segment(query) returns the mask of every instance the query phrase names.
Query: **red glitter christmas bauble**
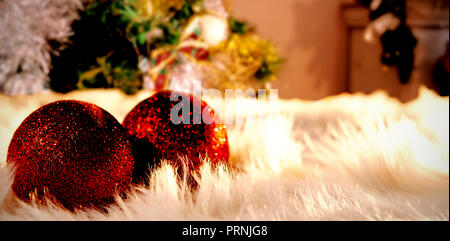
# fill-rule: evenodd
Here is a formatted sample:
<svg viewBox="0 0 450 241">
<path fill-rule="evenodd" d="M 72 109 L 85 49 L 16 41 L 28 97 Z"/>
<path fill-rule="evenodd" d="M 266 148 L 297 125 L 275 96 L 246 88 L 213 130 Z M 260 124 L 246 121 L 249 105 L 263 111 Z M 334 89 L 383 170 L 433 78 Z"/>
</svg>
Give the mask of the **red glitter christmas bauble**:
<svg viewBox="0 0 450 241">
<path fill-rule="evenodd" d="M 78 101 L 59 101 L 44 106 L 34 112 L 23 121 L 16 131 L 9 145 L 7 160 L 16 169 L 12 189 L 19 198 L 25 201 L 29 201 L 33 192 L 40 201 L 48 194 L 68 209 L 72 210 L 83 207 L 101 207 L 114 201 L 114 195 L 126 190 L 131 182 L 134 163 L 133 149 L 127 133 L 116 119 L 109 113 L 95 105 Z"/>
<path fill-rule="evenodd" d="M 166 91 L 162 91 L 139 103 L 125 118 L 123 125 L 134 141 L 136 154 L 136 161 L 134 177 L 138 183 L 148 174 L 149 167 L 153 167 L 158 164 L 161 159 L 167 160 L 173 165 L 177 167 L 180 175 L 180 168 L 188 168 L 188 170 L 198 170 L 202 162 L 202 158 L 208 157 L 210 163 L 215 164 L 220 162 L 227 163 L 229 156 L 229 148 L 226 128 L 224 124 L 221 124 L 213 109 L 205 102 L 194 96 L 177 92 Z"/>
</svg>

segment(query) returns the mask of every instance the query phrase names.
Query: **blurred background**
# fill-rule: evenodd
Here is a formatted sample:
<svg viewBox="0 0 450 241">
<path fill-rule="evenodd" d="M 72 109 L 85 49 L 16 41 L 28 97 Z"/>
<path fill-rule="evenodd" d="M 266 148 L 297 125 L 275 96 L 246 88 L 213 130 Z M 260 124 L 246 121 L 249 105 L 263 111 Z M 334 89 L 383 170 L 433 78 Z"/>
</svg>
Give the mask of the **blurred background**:
<svg viewBox="0 0 450 241">
<path fill-rule="evenodd" d="M 191 88 L 194 82 L 201 81 L 203 88 L 254 88 L 276 88 L 280 97 L 314 100 L 347 92 L 371 93 L 377 90 L 382 90 L 404 102 L 417 98 L 419 86 L 425 86 L 444 96 L 448 94 L 449 0 L 441 0 L 208 0 L 108 0 L 2 0 L 0 4 L 0 72 L 0 92 L 12 96 L 52 91 L 66 93 L 75 89 L 98 88 L 118 88 L 131 95 L 141 89 L 159 90 L 164 89 L 185 90 Z"/>
<path fill-rule="evenodd" d="M 417 41 L 414 64 L 411 78 L 407 84 L 401 84 L 395 68 L 384 68 L 380 60 L 383 49 L 382 45 L 379 41 L 369 42 L 364 39 L 364 34 L 371 21 L 369 17 L 369 9 L 356 0 L 281 0 L 277 1 L 265 0 L 233 0 L 233 10 L 236 15 L 252 21 L 257 27 L 258 32 L 272 40 L 286 59 L 284 67 L 280 73 L 280 78 L 273 83 L 273 87 L 278 88 L 280 96 L 288 98 L 295 97 L 314 100 L 343 92 L 359 92 L 370 93 L 379 89 L 386 90 L 391 96 L 396 97 L 403 101 L 407 101 L 417 97 L 419 85 L 424 85 L 436 89 L 433 73 L 435 67 L 441 57 L 446 56 L 448 69 L 449 11 L 449 0 L 406 0 L 406 23 L 411 29 Z"/>
</svg>

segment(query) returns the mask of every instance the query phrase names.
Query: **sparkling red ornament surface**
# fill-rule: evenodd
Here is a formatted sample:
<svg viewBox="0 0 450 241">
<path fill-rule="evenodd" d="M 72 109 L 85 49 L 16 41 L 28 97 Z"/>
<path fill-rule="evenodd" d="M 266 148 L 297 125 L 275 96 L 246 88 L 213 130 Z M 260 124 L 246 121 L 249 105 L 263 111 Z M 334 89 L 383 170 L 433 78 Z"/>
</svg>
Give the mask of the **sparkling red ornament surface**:
<svg viewBox="0 0 450 241">
<path fill-rule="evenodd" d="M 218 118 L 214 111 L 208 104 L 197 97 L 190 95 L 177 92 L 166 91 L 162 91 L 139 103 L 125 118 L 123 125 L 128 132 L 133 138 L 135 145 L 136 156 L 135 179 L 142 179 L 146 173 L 147 167 L 153 167 L 162 159 L 168 160 L 173 165 L 179 167 L 187 167 L 191 170 L 197 170 L 202 163 L 201 158 L 209 157 L 211 164 L 223 163 L 227 163 L 229 156 L 229 150 L 226 126 L 220 123 Z M 183 98 L 188 101 L 190 107 L 188 116 L 184 116 L 185 120 L 189 119 L 189 124 L 184 123 L 174 124 L 171 120 L 170 113 L 174 107 L 182 102 Z M 182 110 L 179 110 L 179 117 L 182 117 Z M 183 162 L 186 156 L 189 162 Z"/>
<path fill-rule="evenodd" d="M 114 195 L 126 190 L 131 182 L 134 160 L 132 145 L 126 132 L 117 120 L 110 114 L 97 106 L 88 103 L 76 101 L 58 101 L 42 107 L 31 114 L 23 121 L 16 131 L 9 145 L 7 161 L 15 167 L 15 174 L 12 188 L 15 194 L 24 201 L 30 201 L 30 193 L 35 193 L 36 197 L 41 200 L 47 192 L 64 206 L 71 210 L 82 207 L 101 207 L 114 201 Z"/>
</svg>

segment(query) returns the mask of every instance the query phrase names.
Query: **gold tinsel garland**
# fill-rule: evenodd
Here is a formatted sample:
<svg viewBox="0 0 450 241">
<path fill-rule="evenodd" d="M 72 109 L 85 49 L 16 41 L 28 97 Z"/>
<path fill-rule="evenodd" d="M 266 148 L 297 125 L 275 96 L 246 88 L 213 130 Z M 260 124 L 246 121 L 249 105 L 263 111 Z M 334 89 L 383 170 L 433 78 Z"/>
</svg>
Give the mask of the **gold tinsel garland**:
<svg viewBox="0 0 450 241">
<path fill-rule="evenodd" d="M 247 24 L 228 16 L 231 4 L 228 0 L 125 0 L 120 2 L 111 0 L 111 14 L 119 17 L 119 21 L 127 23 L 125 31 L 127 37 L 133 44 L 139 56 L 139 71 L 143 73 L 144 87 L 155 89 L 169 89 L 172 83 L 179 82 L 183 79 L 197 79 L 201 81 L 204 88 L 216 88 L 220 89 L 235 88 L 264 88 L 265 84 L 276 79 L 277 74 L 281 60 L 272 44 L 256 35 Z M 102 73 L 109 82 L 111 78 L 105 75 L 120 76 L 120 69 L 107 65 L 108 58 L 99 57 L 103 64 L 98 61 L 98 65 L 80 75 L 79 82 L 83 83 Z M 172 70 L 178 65 L 188 64 L 186 60 L 199 68 L 178 68 L 175 76 Z M 94 9 L 104 3 L 100 0 L 93 0 L 87 9 Z M 133 76 L 132 73 L 125 76 Z M 102 12 L 102 17 L 106 14 Z M 82 83 L 78 87 L 83 87 Z"/>
</svg>

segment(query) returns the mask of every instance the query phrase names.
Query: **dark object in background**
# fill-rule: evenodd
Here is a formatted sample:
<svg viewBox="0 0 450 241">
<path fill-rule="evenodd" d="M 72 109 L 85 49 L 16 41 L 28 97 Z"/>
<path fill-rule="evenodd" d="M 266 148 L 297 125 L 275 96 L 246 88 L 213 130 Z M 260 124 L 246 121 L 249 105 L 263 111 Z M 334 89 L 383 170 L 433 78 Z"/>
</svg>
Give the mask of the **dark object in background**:
<svg viewBox="0 0 450 241">
<path fill-rule="evenodd" d="M 382 16 L 387 13 L 391 13 L 395 15 L 397 17 L 404 23 L 406 19 L 406 4 L 405 0 L 382 0 L 380 5 L 376 9 L 371 11 L 369 16 L 371 20 L 374 20 Z"/>
<path fill-rule="evenodd" d="M 417 45 L 417 41 L 410 29 L 406 24 L 406 0 L 381 0 L 380 4 L 373 10 L 371 5 L 374 0 L 359 0 L 362 5 L 370 8 L 370 13 L 369 17 L 373 21 L 386 14 L 392 14 L 401 21 L 399 25 L 395 30 L 388 30 L 381 35 L 380 39 L 383 49 L 381 60 L 384 65 L 397 67 L 398 75 L 401 83 L 408 83 L 414 66 L 415 55 L 414 54 L 414 49 Z"/>
<path fill-rule="evenodd" d="M 438 59 L 436 64 L 434 68 L 433 75 L 434 82 L 438 92 L 441 96 L 449 96 L 449 46 L 447 42 L 447 47 L 446 51 L 443 56 L 442 56 Z"/>
<path fill-rule="evenodd" d="M 120 26 L 120 22 L 112 15 L 99 16 L 86 11 L 80 11 L 80 19 L 73 22 L 72 27 L 74 34 L 70 38 L 70 44 L 67 46 L 57 55 L 52 55 L 52 68 L 49 74 L 50 80 L 50 87 L 55 91 L 65 93 L 81 87 L 88 88 L 104 88 L 117 87 L 123 90 L 127 93 L 132 93 L 141 88 L 142 84 L 141 78 L 138 78 L 139 72 L 136 68 L 138 60 L 138 56 L 132 44 L 120 30 L 125 28 Z M 96 68 L 100 71 L 96 75 L 92 72 L 92 79 L 80 79 L 81 75 Z M 109 5 L 106 4 L 98 7 L 105 8 L 104 12 Z M 51 46 L 56 49 L 63 46 Z"/>
<path fill-rule="evenodd" d="M 362 5 L 366 7 L 370 7 L 371 2 L 373 1 L 371 0 L 359 0 L 359 1 Z"/>
<path fill-rule="evenodd" d="M 398 75 L 401 83 L 408 83 L 411 75 L 412 70 L 414 66 L 414 48 L 418 42 L 408 27 L 403 23 L 397 28 L 393 31 L 387 30 L 381 37 L 381 41 L 383 48 L 383 53 L 381 59 L 382 63 L 388 66 L 396 66 L 398 70 Z"/>
</svg>

